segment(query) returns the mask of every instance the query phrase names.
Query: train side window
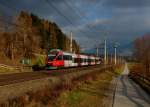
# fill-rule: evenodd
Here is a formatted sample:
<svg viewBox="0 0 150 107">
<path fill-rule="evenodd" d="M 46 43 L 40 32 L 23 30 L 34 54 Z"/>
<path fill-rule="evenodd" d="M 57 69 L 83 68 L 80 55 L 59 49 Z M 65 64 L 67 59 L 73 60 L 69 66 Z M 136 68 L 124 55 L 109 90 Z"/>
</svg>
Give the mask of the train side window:
<svg viewBox="0 0 150 107">
<path fill-rule="evenodd" d="M 63 56 L 64 60 L 68 60 L 68 55 L 65 55 Z"/>
<path fill-rule="evenodd" d="M 82 58 L 81 57 L 79 61 L 80 61 L 81 64 L 82 62 Z"/>
<path fill-rule="evenodd" d="M 66 55 L 63 55 L 63 59 L 66 60 L 67 60 L 67 59 Z"/>
<path fill-rule="evenodd" d="M 72 56 L 68 55 L 63 55 L 63 59 L 66 60 L 72 60 Z"/>
<path fill-rule="evenodd" d="M 65 55 L 63 56 L 64 60 L 67 60 L 67 56 Z"/>
<path fill-rule="evenodd" d="M 88 62 L 88 59 L 86 59 L 86 62 Z"/>
<path fill-rule="evenodd" d="M 91 61 L 91 59 L 88 59 L 89 64 Z"/>
<path fill-rule="evenodd" d="M 83 59 L 83 62 L 85 62 L 85 59 Z"/>
<path fill-rule="evenodd" d="M 69 60 L 72 60 L 72 56 L 69 55 Z"/>
<path fill-rule="evenodd" d="M 86 59 L 84 59 L 84 62 L 86 62 Z"/>
<path fill-rule="evenodd" d="M 79 61 L 80 61 L 81 64 L 82 62 L 82 58 L 81 57 Z"/>
<path fill-rule="evenodd" d="M 82 58 L 82 63 L 84 63 L 84 58 Z"/>
</svg>

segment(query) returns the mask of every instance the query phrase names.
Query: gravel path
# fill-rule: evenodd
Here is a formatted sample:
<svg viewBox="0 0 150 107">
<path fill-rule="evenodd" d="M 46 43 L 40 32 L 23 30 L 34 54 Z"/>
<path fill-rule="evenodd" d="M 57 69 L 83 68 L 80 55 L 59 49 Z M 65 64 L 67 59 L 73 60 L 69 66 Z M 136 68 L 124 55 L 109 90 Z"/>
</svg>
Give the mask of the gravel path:
<svg viewBox="0 0 150 107">
<path fill-rule="evenodd" d="M 150 96 L 138 85 L 128 77 L 129 70 L 128 69 L 127 64 L 126 64 L 123 72 L 121 76 L 116 79 L 118 79 L 117 84 L 115 97 L 114 102 L 114 107 L 150 107 Z"/>
</svg>

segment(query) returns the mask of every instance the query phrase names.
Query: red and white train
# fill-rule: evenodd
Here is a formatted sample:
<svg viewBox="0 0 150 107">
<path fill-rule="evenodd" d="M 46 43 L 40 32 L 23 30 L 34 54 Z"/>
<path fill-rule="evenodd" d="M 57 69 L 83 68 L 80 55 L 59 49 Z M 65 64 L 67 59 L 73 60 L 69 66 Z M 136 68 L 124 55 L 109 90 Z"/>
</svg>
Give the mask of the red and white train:
<svg viewBox="0 0 150 107">
<path fill-rule="evenodd" d="M 74 67 L 84 66 L 93 65 L 100 64 L 101 62 L 101 58 L 99 57 L 92 56 L 79 54 L 75 54 L 62 51 L 63 50 L 56 49 L 52 49 L 48 55 L 47 54 L 46 63 L 46 68 L 49 69 L 55 69 L 59 68 Z"/>
</svg>

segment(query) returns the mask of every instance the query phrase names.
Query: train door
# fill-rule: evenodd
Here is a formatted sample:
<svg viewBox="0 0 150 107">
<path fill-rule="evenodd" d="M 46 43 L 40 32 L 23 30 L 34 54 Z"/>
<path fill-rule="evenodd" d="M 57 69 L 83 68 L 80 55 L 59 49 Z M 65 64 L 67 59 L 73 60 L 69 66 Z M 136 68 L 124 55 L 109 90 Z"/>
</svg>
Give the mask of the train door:
<svg viewBox="0 0 150 107">
<path fill-rule="evenodd" d="M 77 55 L 77 62 L 78 64 L 76 65 L 81 66 L 81 57 L 78 53 Z"/>
<path fill-rule="evenodd" d="M 78 55 L 74 54 L 72 56 L 72 67 L 74 67 L 78 66 L 78 60 L 77 62 L 78 58 L 77 60 L 77 56 Z"/>
</svg>

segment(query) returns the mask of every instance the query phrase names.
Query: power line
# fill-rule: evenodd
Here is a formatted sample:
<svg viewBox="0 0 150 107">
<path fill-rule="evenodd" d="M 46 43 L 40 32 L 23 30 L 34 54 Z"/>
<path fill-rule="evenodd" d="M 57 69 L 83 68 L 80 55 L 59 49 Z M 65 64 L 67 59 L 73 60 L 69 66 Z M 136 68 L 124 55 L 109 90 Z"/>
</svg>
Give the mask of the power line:
<svg viewBox="0 0 150 107">
<path fill-rule="evenodd" d="M 78 14 L 81 18 L 83 14 L 82 14 L 81 10 L 74 5 L 72 5 L 72 7 L 70 6 L 77 14 L 78 12 Z M 87 20 L 89 19 L 84 15 L 84 17 L 83 18 Z M 65 0 L 66 4 L 68 4 L 69 6 L 70 3 L 67 3 L 69 2 Z M 70 1 L 71 3 L 72 4 L 73 4 L 71 0 Z M 75 7 L 73 7 L 73 6 L 74 6 Z"/>
<path fill-rule="evenodd" d="M 4 1 L 0 1 L 0 5 L 4 6 L 8 8 L 12 11 L 16 13 L 18 13 L 18 9 L 8 5 L 6 5 Z M 2 21 L 8 24 L 15 26 L 20 27 L 20 25 L 18 25 L 9 21 L 3 20 L 5 19 L 0 19 L 0 21 Z M 14 16 L 4 14 L 8 17 L 12 17 Z"/>
<path fill-rule="evenodd" d="M 68 8 L 69 7 L 73 12 L 74 10 L 74 14 L 75 12 L 77 16 L 85 20 L 86 21 L 88 21 L 88 18 L 84 16 L 84 18 L 81 14 L 81 10 L 80 12 L 78 8 L 74 6 L 74 7 L 70 5 L 70 3 L 68 1 L 64 0 L 64 2 Z M 93 27 L 87 26 L 87 27 L 90 31 L 93 30 Z M 96 31 L 91 31 L 94 32 Z M 72 4 L 73 4 L 73 3 L 72 2 Z M 91 30 L 91 28 L 92 28 L 92 29 Z"/>
<path fill-rule="evenodd" d="M 68 1 L 64 0 L 64 3 L 76 13 L 77 13 L 77 15 L 81 18 L 82 18 L 86 21 L 90 20 L 89 19 L 85 14 L 83 18 L 83 14 L 80 13 L 82 13 L 80 9 L 74 5 L 74 7 L 69 5 L 71 4 L 69 2 L 68 4 Z M 100 32 L 94 29 L 92 28 L 94 27 L 88 26 L 87 27 L 90 31 L 93 30 L 94 30 L 94 31 L 91 32 L 98 32 Z M 74 3 L 71 2 L 70 0 L 71 3 L 72 4 Z"/>
<path fill-rule="evenodd" d="M 64 0 L 64 2 L 68 8 L 70 8 L 73 12 L 74 10 L 74 12 L 78 17 L 83 18 L 80 14 L 77 14 L 79 13 L 75 10 L 77 9 L 75 9 L 71 6 L 70 5 L 68 2 L 69 1 Z"/>
<path fill-rule="evenodd" d="M 53 1 L 45 0 L 57 13 L 63 17 L 64 17 L 64 18 L 67 22 L 73 26 L 74 26 L 74 23 L 60 11 L 52 2 Z M 12 10 L 11 11 L 13 10 L 15 13 L 18 13 L 18 9 L 14 7 L 7 5 L 5 5 L 7 4 L 3 2 L 5 1 L 1 1 L 1 5 L 2 5 Z M 84 31 L 82 31 L 79 29 L 78 28 L 79 32 L 80 32 L 87 35 Z M 6 15 L 9 17 L 11 16 Z M 9 22 L 8 22 L 9 24 L 11 23 Z M 12 25 L 14 25 L 13 23 Z M 6 22 L 6 21 L 5 20 L 5 22 Z"/>
<path fill-rule="evenodd" d="M 64 2 L 68 8 L 69 8 L 73 11 L 74 11 L 75 14 L 79 17 L 85 20 L 85 21 L 89 21 L 87 19 L 80 14 L 77 10 L 78 9 L 73 8 L 70 4 L 70 3 L 67 2 L 69 1 L 64 0 Z M 90 31 L 94 29 L 93 28 L 91 29 L 88 25 L 87 27 Z"/>
<path fill-rule="evenodd" d="M 74 26 L 74 22 L 73 24 L 72 21 L 61 12 L 52 2 L 53 1 L 47 0 L 45 0 L 57 13 L 63 17 L 64 17 L 64 18 L 67 22 L 73 26 Z M 78 28 L 79 32 L 80 32 L 84 34 L 85 35 L 86 34 L 87 36 L 87 33 L 79 29 Z"/>
<path fill-rule="evenodd" d="M 72 21 L 59 11 L 58 8 L 57 9 L 55 5 L 53 5 L 53 3 L 51 1 L 47 0 L 45 0 L 51 7 L 55 9 L 56 12 L 65 18 L 67 22 L 68 22 L 72 25 L 73 25 Z"/>
<path fill-rule="evenodd" d="M 85 21 L 89 21 L 89 18 L 84 14 L 83 13 L 81 10 L 82 9 L 80 9 L 75 5 L 73 5 L 69 7 L 73 8 L 74 12 L 75 10 L 77 14 L 78 13 L 80 17 L 84 19 Z M 95 29 L 95 28 L 89 25 L 87 25 L 87 28 L 90 29 L 88 30 L 95 33 L 106 32 L 103 30 Z M 71 2 L 69 3 L 67 4 L 75 4 L 71 1 L 73 0 L 65 0 L 65 2 Z M 99 0 L 99 2 L 100 2 L 100 1 Z M 98 6 L 98 3 L 97 4 Z M 83 16 L 84 16 L 84 17 L 83 18 Z M 93 31 L 91 31 L 91 30 L 92 30 Z"/>
</svg>

